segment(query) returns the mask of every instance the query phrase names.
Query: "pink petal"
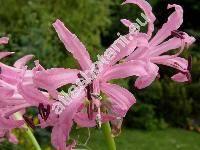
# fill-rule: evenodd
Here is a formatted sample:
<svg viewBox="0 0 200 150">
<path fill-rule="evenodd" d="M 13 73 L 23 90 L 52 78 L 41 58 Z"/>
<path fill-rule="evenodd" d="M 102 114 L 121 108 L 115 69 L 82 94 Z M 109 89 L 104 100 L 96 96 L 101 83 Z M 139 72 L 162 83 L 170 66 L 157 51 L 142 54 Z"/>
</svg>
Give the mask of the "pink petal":
<svg viewBox="0 0 200 150">
<path fill-rule="evenodd" d="M 13 66 L 17 68 L 21 68 L 25 66 L 27 62 L 31 60 L 34 56 L 35 55 L 27 55 L 19 59 L 15 62 Z"/>
<path fill-rule="evenodd" d="M 132 22 L 130 20 L 126 19 L 122 19 L 120 20 L 126 27 L 130 27 L 132 24 Z"/>
<path fill-rule="evenodd" d="M 48 69 L 44 71 L 37 72 L 34 77 L 34 83 L 38 86 L 43 88 L 47 88 L 47 89 L 51 88 L 51 87 L 56 89 L 64 85 L 71 83 L 75 83 L 77 78 L 78 78 L 77 75 L 79 72 L 79 70 L 73 69 L 55 68 L 51 68 L 53 69 Z"/>
<path fill-rule="evenodd" d="M 150 62 L 147 62 L 146 65 L 148 75 L 147 73 L 147 75 L 143 75 L 137 78 L 135 82 L 135 87 L 139 89 L 145 88 L 151 84 L 156 78 L 158 74 L 158 70 L 159 70 L 158 66 Z"/>
<path fill-rule="evenodd" d="M 148 30 L 147 34 L 149 35 L 149 39 L 152 35 L 153 30 L 154 32 L 154 22 L 156 19 L 152 11 L 152 7 L 151 6 L 147 1 L 143 0 L 127 0 L 123 3 L 122 4 L 132 3 L 137 5 L 144 11 L 146 18 L 147 16 L 148 22 Z"/>
<path fill-rule="evenodd" d="M 79 63 L 83 70 L 89 69 L 92 64 L 90 57 L 86 49 L 82 43 L 79 40 L 76 36 L 77 35 L 72 34 L 64 25 L 61 21 L 57 19 L 55 23 L 53 25 L 56 31 L 57 32 L 60 39 L 64 44 L 67 50 L 72 53 L 74 57 Z"/>
<path fill-rule="evenodd" d="M 1 90 L 0 97 L 10 97 L 14 94 L 14 90 L 10 88 L 6 87 L 0 87 L 0 92 Z M 0 99 L 0 101 L 1 101 L 1 100 Z"/>
<path fill-rule="evenodd" d="M 0 39 L 0 45 L 7 44 L 9 40 L 9 38 L 7 37 L 3 37 L 1 38 Z"/>
<path fill-rule="evenodd" d="M 177 82 L 187 82 L 188 80 L 188 76 L 187 78 L 186 74 L 180 73 L 176 74 L 175 75 L 171 77 L 171 79 Z"/>
<path fill-rule="evenodd" d="M 115 65 L 109 68 L 104 74 L 102 78 L 102 80 L 106 81 L 114 79 L 130 77 L 131 76 L 143 76 L 148 74 L 146 70 L 146 63 L 142 61 L 130 61 L 128 62 L 127 62 L 120 64 Z"/>
<path fill-rule="evenodd" d="M 188 61 L 186 59 L 179 57 L 175 57 L 173 58 L 167 55 L 162 55 L 164 56 L 160 56 L 152 58 L 152 62 L 155 63 L 165 65 L 171 67 L 172 67 L 181 71 L 185 72 L 187 71 Z"/>
<path fill-rule="evenodd" d="M 76 98 L 71 99 L 71 103 L 70 104 L 66 106 L 65 110 L 60 114 L 59 119 L 57 123 L 54 127 L 52 131 L 51 138 L 52 143 L 54 147 L 60 150 L 66 150 L 66 140 L 68 139 L 71 128 L 73 124 L 73 119 L 79 108 L 83 103 L 83 101 L 85 97 L 85 93 L 83 89 L 80 89 L 82 90 L 77 93 L 79 93 L 76 97 Z"/>
<path fill-rule="evenodd" d="M 17 128 L 23 125 L 24 123 L 24 121 L 23 120 L 19 120 L 7 119 L 3 118 L 5 117 L 0 117 L 0 128 L 6 129 L 10 129 Z"/>
<path fill-rule="evenodd" d="M 27 102 L 28 103 L 32 105 L 37 106 L 40 104 L 38 103 L 49 104 L 53 103 L 54 102 L 50 101 L 48 97 L 47 97 L 41 92 L 32 85 L 22 85 L 22 83 L 21 83 L 16 87 L 18 87 L 18 91 L 20 95 L 24 96 L 23 97 Z"/>
<path fill-rule="evenodd" d="M 0 110 L 0 114 L 3 116 L 8 117 L 17 112 L 20 111 L 24 110 L 26 108 L 30 107 L 31 105 L 27 103 L 22 103 L 22 104 L 11 106 L 5 107 L 7 108 L 3 108 Z"/>
<path fill-rule="evenodd" d="M 176 30 L 180 27 L 183 22 L 183 10 L 181 6 L 173 4 L 174 5 L 168 5 L 168 9 L 175 7 L 173 8 L 175 8 L 175 12 L 174 12 L 169 16 L 168 20 L 157 33 L 150 42 L 151 47 L 152 46 L 155 46 L 159 44 L 163 41 L 168 37 L 170 36 L 172 31 Z"/>
<path fill-rule="evenodd" d="M 51 142 L 54 147 L 59 150 L 66 150 L 66 138 L 67 136 L 65 132 L 67 131 L 64 132 L 64 130 L 70 128 L 71 128 L 72 124 L 72 121 L 68 123 L 67 121 L 65 125 L 58 125 L 53 127 L 51 134 Z M 68 133 L 71 130 L 69 129 Z"/>
<path fill-rule="evenodd" d="M 34 84 L 38 87 L 48 90 L 48 91 L 52 93 L 49 93 L 54 95 L 55 97 L 55 90 L 61 87 L 70 83 L 75 83 L 78 77 L 77 78 L 77 74 L 80 72 L 78 70 L 74 69 L 55 68 L 54 68 L 43 71 L 40 71 L 36 73 L 35 72 L 34 80 Z"/>
<path fill-rule="evenodd" d="M 169 51 L 184 47 L 186 43 L 187 46 L 189 46 L 195 42 L 195 41 L 194 37 L 189 36 L 187 33 L 184 33 L 184 39 L 176 38 L 177 37 L 172 38 L 165 42 L 164 42 L 161 44 L 149 50 L 151 56 L 158 56 Z"/>
<path fill-rule="evenodd" d="M 148 39 L 147 35 L 143 33 L 139 33 L 139 34 L 136 35 L 138 36 L 134 36 L 133 41 L 130 42 L 132 42 L 136 40 L 137 40 L 137 46 L 138 48 L 129 55 L 126 55 L 129 57 L 125 58 L 125 61 L 128 61 L 137 59 L 147 54 L 148 51 L 149 53 L 149 46 Z"/>
<path fill-rule="evenodd" d="M 135 34 L 130 34 L 123 36 L 124 39 L 126 39 L 126 44 L 122 38 L 122 37 L 121 37 L 114 41 L 114 45 L 113 43 L 106 51 L 110 50 L 111 47 L 115 52 L 116 50 L 116 55 L 109 61 L 109 65 L 112 65 L 116 63 L 121 60 L 123 60 L 123 58 L 132 54 L 136 52 L 135 51 L 136 47 L 148 48 L 149 44 L 148 43 L 148 38 L 147 34 L 142 33 L 139 33 Z M 123 42 L 124 45 L 120 44 Z"/>
<path fill-rule="evenodd" d="M 117 85 L 113 84 L 106 83 L 102 83 L 101 82 L 100 87 L 103 93 L 105 93 L 108 97 L 108 99 L 110 99 L 112 104 L 113 110 L 114 111 L 116 110 L 117 112 L 115 113 L 117 113 L 121 116 L 125 116 L 126 113 L 133 104 L 136 103 L 136 100 L 134 96 L 127 90 Z"/>
<path fill-rule="evenodd" d="M 15 52 L 0 52 L 0 59 L 1 59 L 10 55 L 14 53 Z"/>
<path fill-rule="evenodd" d="M 1 72 L 0 76 L 2 80 L 7 82 L 8 83 L 13 84 L 17 84 L 17 83 L 22 76 L 22 71 L 23 70 L 12 67 L 6 65 L 2 63 L 0 63 Z"/>
<path fill-rule="evenodd" d="M 18 139 L 17 138 L 14 134 L 10 133 L 9 136 L 9 142 L 13 143 L 14 144 L 18 144 Z"/>
<path fill-rule="evenodd" d="M 148 87 L 150 85 L 151 85 L 152 82 L 156 79 L 157 75 L 151 74 L 153 75 L 142 76 L 137 78 L 135 82 L 135 87 L 138 89 L 142 89 Z"/>
</svg>

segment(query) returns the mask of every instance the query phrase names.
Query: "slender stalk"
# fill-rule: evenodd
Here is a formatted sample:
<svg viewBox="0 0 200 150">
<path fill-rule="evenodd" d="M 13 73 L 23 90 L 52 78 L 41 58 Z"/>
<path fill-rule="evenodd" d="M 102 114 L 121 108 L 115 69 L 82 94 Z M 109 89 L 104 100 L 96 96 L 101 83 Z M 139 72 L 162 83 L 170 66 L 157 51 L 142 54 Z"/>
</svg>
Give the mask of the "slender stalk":
<svg viewBox="0 0 200 150">
<path fill-rule="evenodd" d="M 27 134 L 29 138 L 32 142 L 32 143 L 34 146 L 36 150 L 41 150 L 40 146 L 37 141 L 35 137 L 34 136 L 34 135 L 31 130 L 27 125 L 22 126 L 27 129 L 26 130 L 25 133 Z M 18 112 L 14 114 L 15 118 L 19 120 L 23 119 L 21 114 Z"/>
<path fill-rule="evenodd" d="M 108 150 L 116 150 L 116 147 L 114 139 L 112 135 L 111 134 L 111 130 L 110 123 L 109 122 L 105 122 L 107 123 L 102 124 L 102 129 L 105 139 L 106 142 L 108 147 Z"/>
</svg>

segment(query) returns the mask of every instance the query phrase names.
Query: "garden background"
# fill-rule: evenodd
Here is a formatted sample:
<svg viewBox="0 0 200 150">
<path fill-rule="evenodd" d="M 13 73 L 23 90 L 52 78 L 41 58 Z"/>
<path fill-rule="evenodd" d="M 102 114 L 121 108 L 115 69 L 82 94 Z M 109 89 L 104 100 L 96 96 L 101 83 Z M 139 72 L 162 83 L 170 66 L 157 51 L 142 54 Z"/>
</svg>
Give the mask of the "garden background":
<svg viewBox="0 0 200 150">
<path fill-rule="evenodd" d="M 159 29 L 173 10 L 166 9 L 168 3 L 175 3 L 183 6 L 184 12 L 184 22 L 180 29 L 196 38 L 196 43 L 183 54 L 186 58 L 191 54 L 193 57 L 192 74 L 193 80 L 191 84 L 179 84 L 170 80 L 170 76 L 175 72 L 175 70 L 163 67 L 160 72 L 161 78 L 156 80 L 156 82 L 144 90 L 136 90 L 133 86 L 134 80 L 129 78 L 118 81 L 117 83 L 130 90 L 134 94 L 137 99 L 137 103 L 131 109 L 124 120 L 122 134 L 116 138 L 118 149 L 130 150 L 134 149 L 139 150 L 147 149 L 151 150 L 174 150 L 178 149 L 185 150 L 200 150 L 200 58 L 200 49 L 198 46 L 200 38 L 200 23 L 199 19 L 200 13 L 200 1 L 196 0 L 148 0 L 152 5 L 155 14 L 157 18 L 155 25 L 155 30 Z M 41 64 L 46 68 L 55 67 L 76 68 L 77 64 L 71 56 L 65 49 L 63 44 L 60 42 L 56 33 L 51 24 L 58 18 L 62 20 L 69 29 L 77 35 L 86 46 L 93 59 L 97 60 L 97 54 L 102 54 L 106 48 L 117 38 L 117 31 L 124 35 L 129 30 L 120 23 L 120 18 L 128 18 L 134 21 L 138 16 L 140 19 L 140 9 L 136 6 L 131 5 L 121 6 L 122 0 L 27 0 L 0 0 L 0 37 L 4 36 L 8 36 L 10 40 L 9 44 L 3 48 L 17 53 L 5 61 L 11 64 L 21 56 L 28 54 L 35 54 L 35 59 L 39 59 Z M 5 141 L 0 144 L 0 149 L 4 150 L 20 150 L 31 149 L 31 142 L 28 141 L 21 130 L 15 130 L 16 134 L 20 137 L 20 145 L 13 145 Z M 90 131 L 91 137 L 87 145 L 90 149 L 101 150 L 105 149 L 103 140 L 101 137 L 102 132 L 96 129 Z M 50 139 L 50 129 L 42 130 L 36 129 L 35 135 L 44 150 L 51 150 Z M 80 142 L 84 143 L 88 136 L 88 130 L 74 129 L 72 136 L 80 138 Z M 34 115 L 36 111 L 34 107 L 29 113 Z M 144 27 L 143 31 L 147 30 Z"/>
</svg>

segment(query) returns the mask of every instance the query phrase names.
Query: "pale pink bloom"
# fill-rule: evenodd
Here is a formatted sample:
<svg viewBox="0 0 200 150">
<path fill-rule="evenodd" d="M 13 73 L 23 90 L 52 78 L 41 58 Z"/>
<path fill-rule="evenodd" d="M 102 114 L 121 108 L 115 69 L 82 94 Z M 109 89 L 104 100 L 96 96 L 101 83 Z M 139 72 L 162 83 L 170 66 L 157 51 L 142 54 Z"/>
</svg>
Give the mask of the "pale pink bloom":
<svg viewBox="0 0 200 150">
<path fill-rule="evenodd" d="M 9 108 L 7 107 L 12 107 L 17 104 L 18 104 L 18 101 L 12 100 L 11 97 L 15 94 L 16 90 L 15 86 L 8 83 L 4 80 L 5 77 L 8 72 L 11 73 L 4 67 L 7 66 L 1 63 L 0 64 L 0 103 L 0 140 L 6 138 L 11 142 L 16 144 L 18 142 L 15 136 L 11 133 L 12 129 L 20 127 L 24 124 L 24 121 L 22 120 L 17 120 L 13 119 L 9 112 L 7 116 L 8 108 L 10 112 L 13 111 Z M 1 59 L 11 54 L 13 54 L 13 52 L 0 52 L 0 59 Z M 8 42 L 9 38 L 3 37 L 4 38 L 0 38 L 0 45 L 9 43 Z"/>
<path fill-rule="evenodd" d="M 174 68 L 180 71 L 181 72 L 177 74 L 172 77 L 173 80 L 180 82 L 184 82 L 192 80 L 191 79 L 190 72 L 191 58 L 188 65 L 188 61 L 183 58 L 179 57 L 179 56 L 186 46 L 188 47 L 189 46 L 195 41 L 194 37 L 189 36 L 186 32 L 177 31 L 178 27 L 179 28 L 183 21 L 183 10 L 181 6 L 173 4 L 174 5 L 168 5 L 168 9 L 173 8 L 175 8 L 175 11 L 169 16 L 168 20 L 157 33 L 154 37 L 149 37 L 149 40 L 148 47 L 139 47 L 131 54 L 126 59 L 126 61 L 139 60 L 141 60 L 145 62 L 149 68 L 149 69 L 151 73 L 149 76 L 149 80 L 148 78 L 143 78 L 143 80 L 138 80 L 138 82 L 136 82 L 136 87 L 140 89 L 145 87 L 151 84 L 158 74 L 158 67 L 154 64 L 160 64 L 169 66 Z M 151 14 L 152 17 L 152 15 L 151 8 L 141 7 L 142 4 L 148 2 L 132 0 L 128 0 L 124 3 L 132 3 L 137 4 L 142 8 L 145 13 L 148 8 L 149 12 L 145 14 Z M 165 54 L 166 52 L 171 51 L 178 48 L 180 49 L 177 53 L 173 55 L 169 55 Z M 122 21 L 127 27 L 127 21 L 130 25 L 131 24 L 129 20 L 122 20 Z M 148 30 L 148 35 L 152 35 L 153 30 Z M 152 26 L 152 21 L 153 23 L 152 19 L 149 19 L 149 26 Z M 167 38 L 171 36 L 171 37 L 172 38 L 168 39 Z M 151 17 L 146 16 L 149 18 Z"/>
<path fill-rule="evenodd" d="M 13 115 L 14 113 L 19 112 L 23 115 L 25 113 L 25 109 L 34 106 L 38 107 L 41 103 L 44 105 L 50 105 L 51 103 L 48 96 L 44 96 L 39 92 L 41 91 L 37 91 L 33 84 L 33 76 L 35 72 L 43 70 L 43 69 L 36 60 L 35 65 L 37 66 L 32 69 L 33 70 L 28 70 L 26 66 L 25 66 L 28 61 L 32 59 L 33 55 L 26 55 L 18 60 L 14 63 L 13 67 L 11 66 L 6 65 L 0 62 L 0 117 L 0 133 L 1 131 L 0 137 L 3 138 L 7 138 L 12 142 L 16 144 L 17 140 L 12 133 L 11 134 L 12 129 L 21 127 L 25 122 L 29 125 L 33 126 L 26 117 L 25 120 L 16 120 L 16 119 Z M 0 52 L 0 58 L 3 58 L 11 54 L 13 54 L 13 52 Z M 5 44 L 8 42 L 8 38 L 1 38 L 0 40 L 1 44 Z"/>
<path fill-rule="evenodd" d="M 101 115 L 101 122 L 104 122 L 115 119 L 117 117 L 124 117 L 129 108 L 133 105 L 136 101 L 133 95 L 127 90 L 115 84 L 107 83 L 110 79 L 124 78 L 130 76 L 137 75 L 135 76 L 147 75 L 149 74 L 147 69 L 146 64 L 141 61 L 134 61 L 130 63 L 119 64 L 115 66 L 115 63 L 120 60 L 124 57 L 129 55 L 138 45 L 145 45 L 144 43 L 146 35 L 142 34 L 137 34 L 134 39 L 131 40 L 136 42 L 128 44 L 128 49 L 125 48 L 117 54 L 113 60 L 108 64 L 104 65 L 97 77 L 93 80 L 91 84 L 87 85 L 85 89 L 86 93 L 81 91 L 82 96 L 78 99 L 74 99 L 70 105 L 66 107 L 63 113 L 59 117 L 59 119 L 55 119 L 55 116 L 50 114 L 50 115 L 46 122 L 42 122 L 42 126 L 52 125 L 52 123 L 54 127 L 52 133 L 52 142 L 54 146 L 58 149 L 65 149 L 66 138 L 68 137 L 71 127 L 73 123 L 72 119 L 78 124 L 85 127 L 89 127 L 96 126 L 96 117 Z M 34 73 L 34 82 L 37 88 L 42 88 L 48 91 L 55 99 L 58 95 L 57 89 L 65 85 L 70 83 L 74 84 L 78 78 L 82 77 L 79 70 L 73 69 L 55 68 L 43 71 Z M 79 63 L 83 72 L 91 69 L 92 65 L 94 68 L 94 66 L 86 49 L 76 36 L 69 31 L 60 20 L 56 20 L 56 21 L 53 25 L 57 32 L 61 40 L 64 44 L 67 50 L 72 53 L 74 57 Z M 112 113 L 110 114 L 103 114 L 100 110 L 101 105 L 97 97 L 101 91 L 106 94 L 111 104 L 111 108 L 109 108 Z M 87 108 L 87 114 L 85 113 L 83 105 L 85 97 L 90 100 L 90 104 Z M 93 108 L 97 106 L 98 112 L 93 114 Z M 99 68 L 103 66 L 101 66 L 95 66 Z M 129 67 L 131 64 L 132 68 Z M 139 39 L 137 43 L 137 38 Z"/>
</svg>

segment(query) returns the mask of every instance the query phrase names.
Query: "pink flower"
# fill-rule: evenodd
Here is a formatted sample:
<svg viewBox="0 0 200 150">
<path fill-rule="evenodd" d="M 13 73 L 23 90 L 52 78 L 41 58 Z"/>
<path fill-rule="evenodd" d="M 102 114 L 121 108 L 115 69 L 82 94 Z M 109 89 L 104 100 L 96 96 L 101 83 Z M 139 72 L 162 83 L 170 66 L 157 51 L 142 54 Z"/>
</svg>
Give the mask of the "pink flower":
<svg viewBox="0 0 200 150">
<path fill-rule="evenodd" d="M 40 103 L 48 105 L 48 104 L 52 104 L 49 101 L 48 97 L 43 96 L 43 97 L 39 95 L 39 91 L 35 90 L 35 88 L 33 84 L 33 72 L 37 72 L 37 71 L 41 70 L 41 66 L 36 61 L 36 66 L 32 70 L 28 70 L 26 66 L 25 66 L 28 61 L 32 59 L 33 55 L 26 55 L 14 63 L 14 67 L 6 65 L 0 62 L 0 117 L 0 137 L 3 138 L 7 138 L 12 142 L 16 144 L 17 140 L 12 133 L 11 134 L 12 129 L 21 127 L 25 122 L 31 127 L 35 126 L 31 124 L 30 119 L 24 117 L 25 120 L 17 120 L 14 115 L 14 113 L 19 112 L 23 115 L 25 113 L 24 109 L 34 106 L 38 107 Z M 0 52 L 0 58 L 3 58 L 11 54 L 13 54 L 13 52 Z M 8 42 L 8 38 L 1 38 L 0 43 L 6 44 Z M 38 97 L 33 97 L 36 96 Z"/>
<path fill-rule="evenodd" d="M 16 120 L 11 117 L 13 116 L 7 115 L 8 110 L 9 105 L 11 107 L 17 103 L 19 102 L 11 99 L 11 98 L 15 93 L 15 86 L 8 83 L 4 80 L 2 79 L 4 79 L 6 75 L 4 73 L 6 72 L 7 75 L 9 69 L 4 69 L 6 68 L 4 64 L 0 63 L 0 92 L 1 90 L 0 95 L 0 138 L 8 138 L 10 142 L 17 144 L 17 140 L 15 136 L 11 133 L 12 129 L 20 127 L 24 124 L 24 121 L 22 120 Z M 0 52 L 0 59 L 5 57 L 13 53 L 14 52 Z M 3 37 L 4 38 L 0 38 L 0 45 L 9 43 L 8 42 L 9 38 Z M 13 110 L 9 110 L 10 112 Z"/>
<path fill-rule="evenodd" d="M 85 127 L 89 127 L 96 126 L 98 118 L 100 122 L 104 122 L 115 119 L 117 117 L 124 117 L 129 108 L 133 105 L 136 101 L 134 97 L 130 92 L 123 88 L 115 84 L 106 83 L 110 80 L 119 78 L 123 78 L 134 75 L 139 76 L 144 75 L 148 75 L 146 64 L 141 61 L 134 61 L 122 64 L 114 65 L 119 60 L 128 55 L 137 47 L 137 44 L 141 43 L 134 39 L 135 43 L 128 44 L 128 51 L 124 50 L 117 53 L 113 60 L 111 60 L 108 64 L 94 65 L 91 60 L 89 55 L 86 49 L 76 36 L 69 31 L 60 20 L 56 20 L 56 21 L 53 25 L 57 32 L 61 40 L 64 44 L 67 50 L 72 53 L 74 57 L 79 63 L 81 67 L 81 72 L 83 73 L 89 70 L 99 69 L 101 71 L 97 73 L 95 79 L 92 79 L 90 85 L 86 85 L 85 89 L 79 89 L 83 92 L 80 92 L 80 97 L 75 99 L 65 108 L 63 113 L 59 117 L 55 123 L 53 116 L 48 118 L 46 122 L 48 124 L 53 124 L 54 127 L 52 133 L 52 142 L 54 146 L 58 149 L 64 149 L 65 145 L 66 137 L 68 137 L 71 127 L 73 124 L 73 120 L 78 124 Z M 79 70 L 73 69 L 54 68 L 42 71 L 34 73 L 34 82 L 36 87 L 45 89 L 56 99 L 58 95 L 57 89 L 64 85 L 72 83 L 73 84 L 79 79 L 84 77 Z M 111 103 L 111 108 L 109 107 L 111 114 L 105 114 L 100 111 L 101 104 L 98 98 L 101 90 L 104 93 L 108 96 L 108 99 Z M 87 114 L 85 114 L 84 102 L 85 98 L 89 100 L 89 105 L 87 105 Z M 138 37 L 139 41 L 145 41 L 144 34 L 137 34 L 136 37 Z M 93 112 L 95 107 L 98 109 L 97 113 Z M 43 126 L 46 126 L 44 122 Z M 92 117 L 95 115 L 97 117 Z"/>
<path fill-rule="evenodd" d="M 169 66 L 179 70 L 179 73 L 173 76 L 172 79 L 178 82 L 183 82 L 190 81 L 191 79 L 190 70 L 191 66 L 191 59 L 190 57 L 189 62 L 183 58 L 179 57 L 179 56 L 184 49 L 185 46 L 189 46 L 195 41 L 194 37 L 190 37 L 187 33 L 179 31 L 178 30 L 183 21 L 183 11 L 181 7 L 181 6 L 173 4 L 174 5 L 168 5 L 168 9 L 173 8 L 175 8 L 175 12 L 174 12 L 169 16 L 168 20 L 157 33 L 155 36 L 151 38 L 153 26 L 152 25 L 154 21 L 154 19 L 149 19 L 149 26 L 151 26 L 149 30 L 148 31 L 149 38 L 147 39 L 149 40 L 148 47 L 139 47 L 131 54 L 126 59 L 126 61 L 139 60 L 141 60 L 145 62 L 149 68 L 150 72 L 150 75 L 146 78 L 142 78 L 136 82 L 136 87 L 140 89 L 145 87 L 151 84 L 158 74 L 158 67 L 154 64 L 160 64 Z M 128 3 L 132 3 L 137 4 L 146 12 L 147 18 L 154 18 L 150 6 L 148 6 L 146 1 L 127 0 L 124 4 Z M 180 48 L 180 49 L 177 53 L 173 55 L 169 55 L 165 54 L 166 52 L 171 51 Z M 122 20 L 122 21 L 127 27 L 127 23 L 128 21 L 130 25 L 131 24 L 129 20 Z M 172 38 L 168 39 L 167 38 L 171 36 L 171 37 Z"/>
</svg>

